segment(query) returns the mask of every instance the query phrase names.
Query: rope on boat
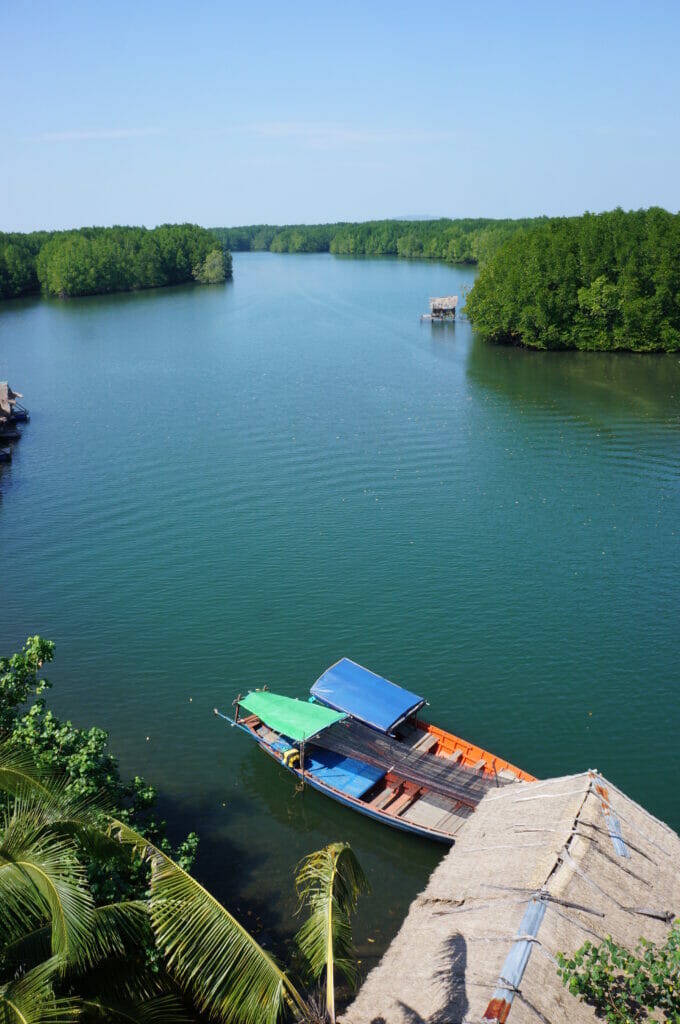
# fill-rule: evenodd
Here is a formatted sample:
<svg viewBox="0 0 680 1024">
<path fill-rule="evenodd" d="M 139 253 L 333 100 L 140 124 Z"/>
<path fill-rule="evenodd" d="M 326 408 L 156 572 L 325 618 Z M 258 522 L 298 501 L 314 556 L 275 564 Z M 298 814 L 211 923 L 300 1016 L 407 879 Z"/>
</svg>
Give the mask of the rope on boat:
<svg viewBox="0 0 680 1024">
<path fill-rule="evenodd" d="M 497 785 L 496 779 L 485 779 L 472 771 L 449 760 L 418 751 L 396 738 L 382 734 L 354 720 L 343 720 L 326 729 L 314 738 L 314 744 L 339 754 L 373 765 L 441 795 L 452 798 L 474 808 L 489 789 Z"/>
</svg>

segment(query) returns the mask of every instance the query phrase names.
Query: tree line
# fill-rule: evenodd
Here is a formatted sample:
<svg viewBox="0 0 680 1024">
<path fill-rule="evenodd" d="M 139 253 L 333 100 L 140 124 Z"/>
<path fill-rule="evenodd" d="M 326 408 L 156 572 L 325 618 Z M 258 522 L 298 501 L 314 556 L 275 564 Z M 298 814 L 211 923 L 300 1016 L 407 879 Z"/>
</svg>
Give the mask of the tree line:
<svg viewBox="0 0 680 1024">
<path fill-rule="evenodd" d="M 551 219 L 516 233 L 486 261 L 467 299 L 465 312 L 478 331 L 491 341 L 545 349 L 680 351 L 680 216 L 658 208 L 626 212 L 620 209 L 598 215 L 587 213 L 579 217 Z"/>
<path fill-rule="evenodd" d="M 219 244 L 213 232 L 192 224 L 166 225 L 152 229 L 117 226 L 109 228 L 92 227 L 58 232 L 0 233 L 0 300 L 40 292 L 62 298 L 161 287 L 185 282 L 218 283 L 232 276 L 231 253 Z"/>
<path fill-rule="evenodd" d="M 442 218 L 437 220 L 385 220 L 356 223 L 341 222 L 333 224 L 280 226 L 262 225 L 212 229 L 223 245 L 233 251 L 264 251 L 294 253 L 328 252 L 338 255 L 363 256 L 391 256 L 435 259 L 453 263 L 482 263 L 501 247 L 504 242 L 518 231 L 542 222 L 545 218 L 510 220 L 497 220 L 481 218 L 453 219 Z"/>
</svg>

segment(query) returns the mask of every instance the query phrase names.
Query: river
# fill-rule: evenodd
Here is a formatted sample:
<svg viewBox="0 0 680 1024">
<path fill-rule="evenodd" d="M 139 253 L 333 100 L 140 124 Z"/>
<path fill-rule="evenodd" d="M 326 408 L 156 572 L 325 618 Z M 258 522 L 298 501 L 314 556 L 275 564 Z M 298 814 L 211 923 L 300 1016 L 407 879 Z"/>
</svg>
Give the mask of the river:
<svg viewBox="0 0 680 1024">
<path fill-rule="evenodd" d="M 141 773 L 159 787 L 173 836 L 194 828 L 202 839 L 196 871 L 269 942 L 295 930 L 292 872 L 300 856 L 334 839 L 351 841 L 374 887 L 358 914 L 357 935 L 364 970 L 380 953 L 443 851 L 439 846 L 374 825 L 314 792 L 296 793 L 292 778 L 211 713 L 214 706 L 229 710 L 234 695 L 260 685 L 301 697 L 326 667 L 345 654 L 428 698 L 430 718 L 542 777 L 596 768 L 673 827 L 679 828 L 680 362 L 677 356 L 528 352 L 485 345 L 461 319 L 453 326 L 418 322 L 430 295 L 463 293 L 475 271 L 429 262 L 236 253 L 233 284 L 58 302 L 35 299 L 6 302 L 0 312 L 0 375 L 25 394 L 32 416 L 10 466 L 0 472 L 0 538 L 6 579 L 0 650 L 8 654 L 36 631 L 58 642 L 51 705 L 78 724 L 105 726 L 125 774 Z"/>
</svg>

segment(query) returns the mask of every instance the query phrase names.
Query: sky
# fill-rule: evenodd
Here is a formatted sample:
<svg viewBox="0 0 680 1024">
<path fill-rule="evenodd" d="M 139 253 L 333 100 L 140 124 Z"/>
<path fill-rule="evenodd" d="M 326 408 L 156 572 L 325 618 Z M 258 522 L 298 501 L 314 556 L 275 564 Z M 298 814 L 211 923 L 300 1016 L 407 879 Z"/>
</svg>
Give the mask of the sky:
<svg viewBox="0 0 680 1024">
<path fill-rule="evenodd" d="M 69 0 L 65 3 L 0 0 L 0 230 L 52 229 L 94 224 L 154 224 L 190 221 L 207 226 L 331 222 L 417 215 L 513 217 L 660 206 L 676 212 L 680 206 L 680 4 L 675 0 L 638 2 L 458 2 L 347 0 L 341 2 L 208 2 Z"/>
</svg>

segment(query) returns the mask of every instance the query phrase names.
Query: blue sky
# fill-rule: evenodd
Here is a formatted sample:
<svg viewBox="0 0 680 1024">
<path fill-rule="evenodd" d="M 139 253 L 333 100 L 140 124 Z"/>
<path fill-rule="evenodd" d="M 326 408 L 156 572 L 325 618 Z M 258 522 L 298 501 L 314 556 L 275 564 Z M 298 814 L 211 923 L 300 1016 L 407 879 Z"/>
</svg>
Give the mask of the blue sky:
<svg viewBox="0 0 680 1024">
<path fill-rule="evenodd" d="M 6 2 L 0 6 L 1 230 L 26 230 L 95 224 L 191 221 L 207 225 L 355 220 L 417 214 L 444 216 L 519 216 L 660 205 L 675 211 L 680 207 L 680 5 L 674 2 L 507 3 L 369 2 L 184 2 Z"/>
</svg>

